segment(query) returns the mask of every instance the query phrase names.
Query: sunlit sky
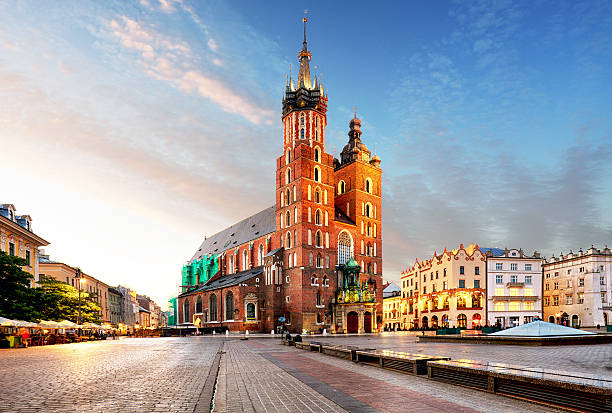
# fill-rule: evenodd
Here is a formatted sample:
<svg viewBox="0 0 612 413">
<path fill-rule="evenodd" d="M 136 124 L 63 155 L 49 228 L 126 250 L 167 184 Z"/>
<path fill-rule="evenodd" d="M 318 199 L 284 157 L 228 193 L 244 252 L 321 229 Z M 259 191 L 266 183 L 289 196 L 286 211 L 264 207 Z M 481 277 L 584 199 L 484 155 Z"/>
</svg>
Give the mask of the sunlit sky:
<svg viewBox="0 0 612 413">
<path fill-rule="evenodd" d="M 35 232 L 52 243 L 46 250 L 53 259 L 75 266 L 111 285 L 123 284 L 151 297 L 162 306 L 177 292 L 182 264 L 191 257 L 203 238 L 274 203 L 274 160 L 282 153 L 281 98 L 290 64 L 295 69 L 302 33 L 302 16 L 307 8 L 309 49 L 329 95 L 327 151 L 337 156 L 345 143 L 354 105 L 363 124 L 364 142 L 383 159 L 383 277 L 398 281 L 402 269 L 439 251 L 466 243 L 540 251 L 547 255 L 612 243 L 612 1 L 335 2 L 311 1 L 280 2 L 160 0 L 67 2 L 0 1 L 0 202 L 15 204 L 19 214 L 31 214 Z"/>
</svg>

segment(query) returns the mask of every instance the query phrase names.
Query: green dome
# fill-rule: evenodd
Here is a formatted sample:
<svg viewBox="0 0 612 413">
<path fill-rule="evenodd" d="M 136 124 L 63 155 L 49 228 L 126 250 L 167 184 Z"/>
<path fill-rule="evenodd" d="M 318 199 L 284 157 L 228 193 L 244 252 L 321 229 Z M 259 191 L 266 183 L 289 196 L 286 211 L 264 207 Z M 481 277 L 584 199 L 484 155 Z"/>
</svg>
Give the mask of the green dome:
<svg viewBox="0 0 612 413">
<path fill-rule="evenodd" d="M 356 262 L 354 258 L 350 258 L 350 260 L 345 264 L 345 268 L 350 269 L 355 269 L 360 268 L 359 264 Z"/>
</svg>

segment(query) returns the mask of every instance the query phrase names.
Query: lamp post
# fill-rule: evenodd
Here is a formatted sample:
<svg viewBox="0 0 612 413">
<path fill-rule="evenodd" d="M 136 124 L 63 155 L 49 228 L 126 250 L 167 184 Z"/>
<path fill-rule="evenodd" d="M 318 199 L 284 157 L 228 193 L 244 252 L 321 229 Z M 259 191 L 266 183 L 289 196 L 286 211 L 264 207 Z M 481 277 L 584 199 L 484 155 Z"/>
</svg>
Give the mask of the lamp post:
<svg viewBox="0 0 612 413">
<path fill-rule="evenodd" d="M 81 272 L 80 268 L 76 268 L 76 272 L 75 277 L 78 281 L 78 315 L 77 324 L 81 325 L 81 282 L 84 280 Z"/>
</svg>

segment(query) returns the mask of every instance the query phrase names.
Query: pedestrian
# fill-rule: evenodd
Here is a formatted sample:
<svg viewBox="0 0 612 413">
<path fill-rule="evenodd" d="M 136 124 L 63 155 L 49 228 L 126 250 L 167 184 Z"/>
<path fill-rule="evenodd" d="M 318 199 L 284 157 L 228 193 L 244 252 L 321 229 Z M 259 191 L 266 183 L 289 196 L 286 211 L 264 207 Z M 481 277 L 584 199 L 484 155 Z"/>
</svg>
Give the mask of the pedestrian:
<svg viewBox="0 0 612 413">
<path fill-rule="evenodd" d="M 30 335 L 27 329 L 23 329 L 21 336 L 21 341 L 24 347 L 28 348 L 28 340 L 30 336 Z"/>
</svg>

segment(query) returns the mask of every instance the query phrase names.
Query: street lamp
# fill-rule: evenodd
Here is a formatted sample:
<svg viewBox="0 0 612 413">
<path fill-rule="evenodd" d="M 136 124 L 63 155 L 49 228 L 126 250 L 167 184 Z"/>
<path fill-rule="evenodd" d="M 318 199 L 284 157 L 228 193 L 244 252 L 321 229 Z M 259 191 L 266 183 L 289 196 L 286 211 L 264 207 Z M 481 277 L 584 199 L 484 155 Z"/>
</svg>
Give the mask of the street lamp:
<svg viewBox="0 0 612 413">
<path fill-rule="evenodd" d="M 76 268 L 75 273 L 75 277 L 78 281 L 78 291 L 79 295 L 78 296 L 78 317 L 77 324 L 81 325 L 81 282 L 85 282 L 85 280 L 81 272 L 80 268 Z"/>
</svg>

